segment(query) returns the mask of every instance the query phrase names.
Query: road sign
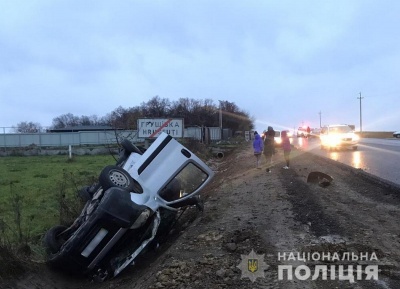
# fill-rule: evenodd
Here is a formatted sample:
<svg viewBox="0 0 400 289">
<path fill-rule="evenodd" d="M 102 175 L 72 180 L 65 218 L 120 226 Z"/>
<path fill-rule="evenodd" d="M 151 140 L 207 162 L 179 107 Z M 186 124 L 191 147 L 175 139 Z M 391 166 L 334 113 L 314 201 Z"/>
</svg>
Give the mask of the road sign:
<svg viewBox="0 0 400 289">
<path fill-rule="evenodd" d="M 161 132 L 165 132 L 175 138 L 183 138 L 183 131 L 184 127 L 183 123 L 183 119 L 175 119 L 169 118 L 165 119 L 138 119 L 138 138 L 156 138 Z"/>
</svg>

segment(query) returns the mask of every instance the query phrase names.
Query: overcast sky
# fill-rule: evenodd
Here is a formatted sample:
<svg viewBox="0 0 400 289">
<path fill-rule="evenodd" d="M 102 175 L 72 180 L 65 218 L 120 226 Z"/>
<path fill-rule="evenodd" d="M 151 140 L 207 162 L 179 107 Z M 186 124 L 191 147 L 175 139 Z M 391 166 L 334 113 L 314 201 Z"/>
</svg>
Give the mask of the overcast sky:
<svg viewBox="0 0 400 289">
<path fill-rule="evenodd" d="M 400 1 L 372 0 L 291 1 L 287 0 L 166 0 L 160 1 L 58 0 L 0 0 L 0 127 L 10 127 L 22 121 L 38 122 L 43 126 L 51 126 L 53 118 L 64 114 L 104 116 L 119 106 L 126 108 L 137 106 L 157 95 L 172 101 L 182 98 L 204 99 L 225 100 L 235 103 L 256 119 L 256 129 L 262 131 L 270 125 L 277 129 L 298 127 L 303 124 L 318 128 L 321 116 L 322 124 L 337 123 L 355 124 L 358 131 L 360 122 L 360 91 L 362 98 L 363 130 L 400 130 Z"/>
</svg>

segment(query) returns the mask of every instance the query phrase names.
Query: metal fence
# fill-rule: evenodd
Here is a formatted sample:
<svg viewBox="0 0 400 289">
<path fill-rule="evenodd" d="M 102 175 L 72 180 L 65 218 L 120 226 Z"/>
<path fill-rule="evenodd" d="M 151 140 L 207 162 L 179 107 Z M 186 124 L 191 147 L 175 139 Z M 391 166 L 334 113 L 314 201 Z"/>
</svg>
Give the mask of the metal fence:
<svg viewBox="0 0 400 289">
<path fill-rule="evenodd" d="M 74 145 L 72 146 L 89 145 L 94 145 L 115 144 L 119 140 L 127 138 L 133 142 L 141 142 L 146 141 L 137 137 L 137 130 L 125 130 L 123 131 L 91 131 L 73 132 L 51 133 L 6 133 L 0 134 L 0 148 L 13 148 L 33 146 L 44 147 L 56 147 Z M 216 141 L 221 140 L 221 131 L 219 127 L 192 127 L 184 129 L 184 138 L 193 138 L 200 141 Z"/>
</svg>

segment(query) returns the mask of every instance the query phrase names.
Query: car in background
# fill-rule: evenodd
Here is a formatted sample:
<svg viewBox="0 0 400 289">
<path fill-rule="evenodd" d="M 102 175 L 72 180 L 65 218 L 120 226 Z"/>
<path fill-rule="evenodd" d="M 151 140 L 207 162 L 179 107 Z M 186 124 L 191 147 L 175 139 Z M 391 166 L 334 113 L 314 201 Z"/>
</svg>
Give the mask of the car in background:
<svg viewBox="0 0 400 289">
<path fill-rule="evenodd" d="M 282 142 L 281 135 L 281 131 L 277 130 L 275 130 L 275 132 L 274 141 L 276 146 L 280 146 Z"/>
<path fill-rule="evenodd" d="M 311 129 L 311 131 L 310 136 L 314 136 L 319 137 L 319 136 L 321 132 L 321 128 L 315 128 Z"/>
<path fill-rule="evenodd" d="M 359 142 L 359 136 L 355 134 L 354 130 L 348 125 L 344 124 L 337 125 L 329 125 L 322 127 L 320 134 L 321 149 L 328 148 L 326 149 L 347 148 L 352 148 L 353 150 L 357 150 L 358 140 Z"/>
<path fill-rule="evenodd" d="M 393 137 L 398 138 L 400 138 L 400 131 L 397 131 L 393 133 Z"/>
<path fill-rule="evenodd" d="M 281 135 L 283 131 L 281 131 L 277 130 L 276 132 L 275 130 L 274 143 L 275 141 L 275 146 L 281 146 L 282 142 L 282 140 Z M 291 132 L 287 131 L 287 135 L 289 139 L 291 144 L 292 144 L 293 140 L 292 141 L 293 134 Z"/>
<path fill-rule="evenodd" d="M 307 130 L 307 128 L 301 127 L 299 127 L 297 131 L 297 137 L 305 137 L 305 138 L 309 136 L 309 134 Z"/>
</svg>

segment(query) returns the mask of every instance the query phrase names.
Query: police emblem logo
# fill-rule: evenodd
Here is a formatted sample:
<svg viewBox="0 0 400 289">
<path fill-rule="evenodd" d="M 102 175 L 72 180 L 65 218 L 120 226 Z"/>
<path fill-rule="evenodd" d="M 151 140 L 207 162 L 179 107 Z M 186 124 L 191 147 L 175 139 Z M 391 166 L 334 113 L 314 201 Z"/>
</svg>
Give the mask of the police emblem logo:
<svg viewBox="0 0 400 289">
<path fill-rule="evenodd" d="M 258 271 L 258 259 L 248 259 L 248 270 L 253 273 L 257 271 Z"/>
<path fill-rule="evenodd" d="M 248 254 L 250 255 L 241 255 L 241 263 L 236 267 L 238 268 L 242 271 L 242 275 L 241 277 L 242 279 L 247 277 L 248 278 L 253 282 L 258 278 L 265 278 L 264 272 L 268 267 L 268 266 L 264 261 L 264 254 L 260 255 L 257 255 L 253 250 Z"/>
</svg>

